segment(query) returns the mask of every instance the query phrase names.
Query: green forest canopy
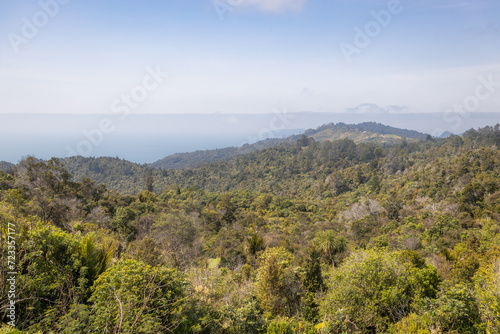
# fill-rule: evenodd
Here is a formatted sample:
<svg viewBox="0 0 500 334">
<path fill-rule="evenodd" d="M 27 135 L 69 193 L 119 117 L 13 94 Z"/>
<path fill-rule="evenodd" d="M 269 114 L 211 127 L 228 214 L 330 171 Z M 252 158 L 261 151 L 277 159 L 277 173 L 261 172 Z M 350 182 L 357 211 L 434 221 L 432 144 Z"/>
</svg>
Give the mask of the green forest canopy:
<svg viewBox="0 0 500 334">
<path fill-rule="evenodd" d="M 183 170 L 150 170 L 154 188 L 147 190 L 149 166 L 134 165 L 120 159 L 74 159 L 74 171 L 94 172 L 98 180 L 70 174 L 67 170 L 68 161 L 25 159 L 10 173 L 0 172 L 0 221 L 4 240 L 9 223 L 16 225 L 17 304 L 17 329 L 30 333 L 328 333 L 495 333 L 500 331 L 500 169 L 500 131 L 498 125 L 443 139 L 406 140 L 390 148 L 371 143 L 356 143 L 349 139 L 319 142 L 306 137 L 230 159 Z M 2 322 L 6 323 L 7 290 L 5 270 L 0 279 Z M 6 261 L 7 243 L 2 240 L 2 264 Z"/>
</svg>

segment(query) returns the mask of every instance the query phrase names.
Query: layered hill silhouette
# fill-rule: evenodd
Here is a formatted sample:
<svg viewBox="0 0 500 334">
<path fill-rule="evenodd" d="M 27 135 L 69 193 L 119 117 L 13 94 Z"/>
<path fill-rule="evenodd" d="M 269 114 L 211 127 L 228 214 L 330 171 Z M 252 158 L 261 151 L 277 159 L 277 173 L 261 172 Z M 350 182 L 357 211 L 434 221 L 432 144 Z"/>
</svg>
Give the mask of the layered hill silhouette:
<svg viewBox="0 0 500 334">
<path fill-rule="evenodd" d="M 174 184 L 182 186 L 194 186 L 218 191 L 249 186 L 255 186 L 265 177 L 273 178 L 276 182 L 288 175 L 295 175 L 305 172 L 310 172 L 315 168 L 321 168 L 327 163 L 331 168 L 343 165 L 346 160 L 360 162 L 369 160 L 381 154 L 380 148 L 400 145 L 428 139 L 428 135 L 414 131 L 396 128 L 372 122 L 358 124 L 332 123 L 308 130 L 302 135 L 295 135 L 280 139 L 268 139 L 254 144 L 215 150 L 209 150 L 175 154 L 150 164 L 138 164 L 117 158 L 106 157 L 96 158 L 72 157 L 63 160 L 75 180 L 89 178 L 105 185 L 110 189 L 132 194 L 144 190 L 145 179 L 150 170 L 154 180 L 154 189 L 159 192 Z"/>
<path fill-rule="evenodd" d="M 425 139 L 427 135 L 416 131 L 396 128 L 373 122 L 366 122 L 358 124 L 332 123 L 323 125 L 315 129 L 305 130 L 304 135 L 313 138 L 317 141 L 322 142 L 348 138 L 358 143 L 367 142 L 371 142 L 384 145 L 394 145 L 399 143 L 404 139 L 416 139 L 420 140 Z M 151 164 L 151 167 L 163 169 L 179 169 L 196 167 L 207 163 L 229 159 L 237 156 L 254 152 L 283 143 L 296 141 L 301 135 L 293 135 L 283 139 L 268 139 L 252 144 L 248 144 L 238 147 L 234 147 L 212 150 L 203 150 L 187 153 L 180 153 L 168 156 Z"/>
<path fill-rule="evenodd" d="M 258 184 L 262 178 L 269 177 L 279 180 L 287 175 L 293 175 L 312 172 L 316 168 L 323 168 L 327 165 L 331 168 L 345 165 L 346 161 L 357 162 L 369 161 L 381 154 L 380 147 L 391 147 L 408 143 L 412 143 L 431 138 L 427 135 L 416 131 L 396 128 L 373 122 L 356 124 L 332 123 L 323 125 L 315 129 L 306 130 L 303 135 L 294 135 L 281 139 L 267 139 L 253 144 L 214 150 L 206 150 L 171 155 L 150 164 L 139 164 L 118 158 L 106 157 L 73 157 L 62 159 L 64 164 L 75 180 L 90 179 L 103 184 L 110 189 L 130 194 L 135 194 L 143 189 L 148 172 L 153 176 L 155 190 L 159 192 L 174 184 L 209 188 L 215 190 L 224 190 L 246 186 L 250 183 Z M 8 163 L 1 163 L 0 168 L 7 170 L 12 169 L 15 165 Z"/>
</svg>

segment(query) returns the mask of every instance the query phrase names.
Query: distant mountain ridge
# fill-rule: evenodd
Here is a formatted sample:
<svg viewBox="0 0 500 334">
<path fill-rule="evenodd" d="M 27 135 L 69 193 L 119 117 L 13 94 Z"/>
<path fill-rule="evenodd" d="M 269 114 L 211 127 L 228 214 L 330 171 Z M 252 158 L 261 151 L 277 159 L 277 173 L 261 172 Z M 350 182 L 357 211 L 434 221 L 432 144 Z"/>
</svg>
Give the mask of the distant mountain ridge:
<svg viewBox="0 0 500 334">
<path fill-rule="evenodd" d="M 86 178 L 105 184 L 108 189 L 116 190 L 130 194 L 134 194 L 143 189 L 148 172 L 151 169 L 155 183 L 155 188 L 160 191 L 170 184 L 180 183 L 190 178 L 190 174 L 197 170 L 197 174 L 201 179 L 196 181 L 190 180 L 195 184 L 211 183 L 210 176 L 214 170 L 223 169 L 230 165 L 238 165 L 245 166 L 250 163 L 254 164 L 264 157 L 281 155 L 286 151 L 295 152 L 297 145 L 307 146 L 311 144 L 334 148 L 338 146 L 356 144 L 362 144 L 371 151 L 376 146 L 388 147 L 399 145 L 405 139 L 416 142 L 428 138 L 428 135 L 415 131 L 395 128 L 377 123 L 372 122 L 355 125 L 342 123 L 332 123 L 323 125 L 315 129 L 306 130 L 303 135 L 294 135 L 281 139 L 268 139 L 252 144 L 247 144 L 240 147 L 231 147 L 220 149 L 174 154 L 150 164 L 140 164 L 131 162 L 124 159 L 108 157 L 84 157 L 78 156 L 60 159 L 76 181 Z M 279 165 L 279 168 L 284 168 L 288 171 L 297 168 L 292 165 Z M 341 149 L 346 150 L 347 154 L 354 154 L 354 147 Z M 15 165 L 4 163 L 4 168 L 9 169 Z"/>
<path fill-rule="evenodd" d="M 248 144 L 238 147 L 232 147 L 210 150 L 198 150 L 194 152 L 182 153 L 178 153 L 168 156 L 148 165 L 154 168 L 165 169 L 176 169 L 193 168 L 208 163 L 230 159 L 236 156 L 258 151 L 262 149 L 274 146 L 280 143 L 295 141 L 300 136 L 296 135 L 293 135 L 286 138 L 280 139 L 266 139 L 253 144 Z"/>
<path fill-rule="evenodd" d="M 337 123 L 331 123 L 323 125 L 314 130 L 312 129 L 305 131 L 304 134 L 309 137 L 313 137 L 313 138 L 322 132 L 329 130 L 342 133 L 349 132 L 364 132 L 376 133 L 382 135 L 392 135 L 397 136 L 401 138 L 422 140 L 426 139 L 428 135 L 414 130 L 410 130 L 397 128 L 389 126 L 374 122 L 365 122 L 357 124 L 348 124 L 341 122 Z"/>
<path fill-rule="evenodd" d="M 305 135 L 321 142 L 328 140 L 351 139 L 357 143 L 366 142 L 371 142 L 379 144 L 392 145 L 400 143 L 403 138 L 419 140 L 426 139 L 427 135 L 416 131 L 396 128 L 373 122 L 368 122 L 357 124 L 347 124 L 340 122 L 339 124 L 331 123 L 323 125 L 315 129 L 309 129 L 304 132 Z M 300 135 L 292 135 L 282 139 L 268 139 L 252 144 L 247 144 L 240 147 L 230 147 L 221 149 L 209 150 L 198 150 L 194 152 L 173 154 L 148 165 L 154 168 L 165 169 L 181 169 L 197 167 L 201 165 L 233 158 L 239 155 L 246 154 L 277 145 L 281 143 L 292 142 L 300 138 Z"/>
<path fill-rule="evenodd" d="M 386 145 L 371 141 L 357 143 L 348 138 L 318 141 L 304 135 L 296 136 L 296 140 L 291 142 L 278 142 L 276 145 L 228 159 L 208 163 L 192 168 L 162 170 L 146 165 L 135 164 L 128 161 L 115 158 L 92 158 L 74 157 L 65 159 L 64 163 L 76 181 L 86 177 L 106 185 L 110 189 L 133 195 L 144 190 L 148 174 L 153 178 L 153 190 L 158 193 L 174 185 L 183 188 L 193 187 L 210 191 L 228 191 L 246 189 L 260 189 L 266 186 L 276 189 L 287 187 L 284 191 L 295 192 L 298 186 L 313 188 L 319 186 L 316 182 L 330 175 L 335 181 L 329 180 L 340 190 L 346 181 L 338 171 L 360 165 L 373 171 L 381 169 L 390 174 L 405 170 L 412 165 L 412 156 L 417 152 L 436 152 L 427 150 L 432 146 L 451 145 L 455 147 L 467 145 L 467 147 L 499 145 L 499 138 L 498 126 L 475 130 L 470 130 L 461 136 L 454 136 L 444 139 L 427 136 L 422 140 L 412 138 L 406 139 L 394 134 L 386 134 L 382 136 L 393 136 L 395 145 Z M 327 131 L 345 136 L 346 132 L 331 130 L 332 125 L 318 132 Z M 366 181 L 370 173 L 357 177 Z M 366 134 L 358 129 L 350 133 Z M 309 178 L 305 182 L 304 174 Z"/>
</svg>

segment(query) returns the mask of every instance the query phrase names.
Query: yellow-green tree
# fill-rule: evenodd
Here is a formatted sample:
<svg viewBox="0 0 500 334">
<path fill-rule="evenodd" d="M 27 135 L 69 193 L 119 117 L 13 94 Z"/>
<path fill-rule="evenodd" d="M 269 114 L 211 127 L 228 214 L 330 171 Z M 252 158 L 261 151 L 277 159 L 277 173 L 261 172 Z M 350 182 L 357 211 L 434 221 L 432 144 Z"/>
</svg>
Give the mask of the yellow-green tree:
<svg viewBox="0 0 500 334">
<path fill-rule="evenodd" d="M 261 263 L 257 272 L 256 289 L 256 295 L 259 302 L 263 309 L 273 316 L 279 315 L 290 316 L 297 314 L 300 308 L 300 297 L 302 292 L 302 288 L 300 282 L 293 271 L 292 265 L 294 260 L 293 255 L 283 247 L 268 248 L 261 256 Z"/>
<path fill-rule="evenodd" d="M 492 264 L 486 267 L 481 267 L 476 274 L 474 278 L 476 298 L 478 305 L 481 319 L 484 324 L 487 333 L 500 333 L 500 260 L 495 260 Z"/>
<path fill-rule="evenodd" d="M 395 323 L 412 312 L 416 301 L 426 297 L 435 297 L 438 281 L 437 270 L 433 266 L 416 267 L 412 264 L 402 260 L 400 252 L 390 252 L 374 250 L 356 252 L 344 261 L 342 265 L 332 271 L 329 286 L 329 291 L 321 304 L 321 316 L 326 319 L 336 330 L 348 330 L 347 325 L 362 332 L 384 332 L 390 323 Z"/>
<path fill-rule="evenodd" d="M 181 315 L 185 294 L 184 289 L 185 283 L 181 274 L 175 270 L 162 267 L 153 268 L 141 262 L 130 260 L 122 260 L 102 274 L 94 284 L 92 296 L 89 301 L 93 303 L 91 307 L 92 329 L 94 333 L 171 333 L 181 324 Z"/>
</svg>

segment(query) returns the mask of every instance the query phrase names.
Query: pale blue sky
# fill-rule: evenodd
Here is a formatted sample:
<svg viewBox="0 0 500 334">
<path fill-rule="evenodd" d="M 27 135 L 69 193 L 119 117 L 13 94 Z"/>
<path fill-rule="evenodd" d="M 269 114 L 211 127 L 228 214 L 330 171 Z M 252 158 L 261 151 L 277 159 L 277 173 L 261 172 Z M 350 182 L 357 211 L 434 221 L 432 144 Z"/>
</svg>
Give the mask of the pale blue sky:
<svg viewBox="0 0 500 334">
<path fill-rule="evenodd" d="M 372 12 L 386 11 L 394 1 L 364 0 L 108 0 L 16 0 L 0 1 L 0 113 L 113 113 L 112 103 L 142 83 L 148 68 L 160 68 L 170 75 L 130 112 L 148 114 L 173 113 L 268 113 L 279 107 L 291 111 L 343 112 L 362 104 L 373 104 L 381 107 L 400 106 L 395 109 L 410 112 L 443 112 L 475 93 L 481 77 L 500 83 L 500 0 L 401 0 L 396 13 L 377 31 L 373 32 L 369 46 L 357 47 L 358 51 L 348 62 L 340 46 L 344 43 L 354 46 L 355 28 L 364 29 L 374 19 Z M 500 86 L 473 111 L 500 111 Z M 52 16 L 44 13 L 41 4 L 56 3 L 59 8 L 49 6 Z M 25 27 L 30 24 L 38 25 L 36 34 Z"/>
</svg>

